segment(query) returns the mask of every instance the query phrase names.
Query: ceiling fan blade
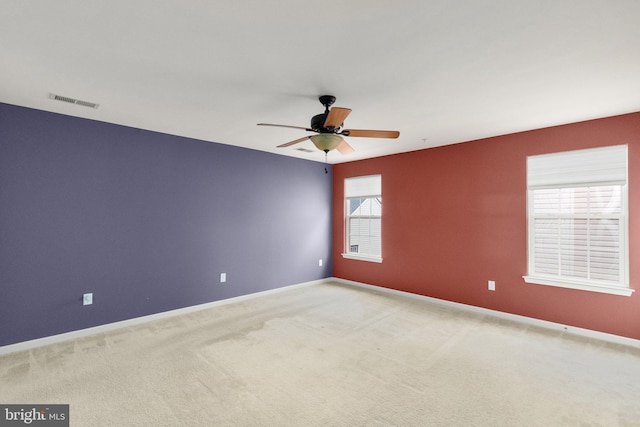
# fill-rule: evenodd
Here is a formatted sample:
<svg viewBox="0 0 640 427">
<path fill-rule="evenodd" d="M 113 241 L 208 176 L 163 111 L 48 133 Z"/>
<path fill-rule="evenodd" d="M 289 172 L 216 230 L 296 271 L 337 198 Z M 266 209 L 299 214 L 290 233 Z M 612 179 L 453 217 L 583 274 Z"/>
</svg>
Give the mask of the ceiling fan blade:
<svg viewBox="0 0 640 427">
<path fill-rule="evenodd" d="M 343 139 L 339 145 L 336 148 L 341 154 L 346 155 L 344 154 L 349 154 L 355 151 L 353 147 L 351 146 Z"/>
<path fill-rule="evenodd" d="M 333 107 L 329 112 L 324 124 L 324 128 L 339 128 L 342 124 L 346 118 L 351 112 L 352 110 L 347 108 Z"/>
<path fill-rule="evenodd" d="M 342 135 L 353 137 L 360 137 L 383 138 L 398 138 L 401 132 L 397 131 L 377 130 L 364 130 L 350 129 L 346 129 L 341 132 Z"/>
<path fill-rule="evenodd" d="M 281 148 L 290 146 L 304 141 L 310 138 L 310 136 L 306 136 L 301 138 L 282 144 L 277 146 L 277 148 Z"/>
<path fill-rule="evenodd" d="M 312 131 L 314 130 L 304 127 L 295 126 L 287 125 L 276 124 L 264 123 L 259 123 L 256 125 L 261 126 L 266 126 L 283 127 L 288 128 L 299 129 L 308 131 Z"/>
</svg>

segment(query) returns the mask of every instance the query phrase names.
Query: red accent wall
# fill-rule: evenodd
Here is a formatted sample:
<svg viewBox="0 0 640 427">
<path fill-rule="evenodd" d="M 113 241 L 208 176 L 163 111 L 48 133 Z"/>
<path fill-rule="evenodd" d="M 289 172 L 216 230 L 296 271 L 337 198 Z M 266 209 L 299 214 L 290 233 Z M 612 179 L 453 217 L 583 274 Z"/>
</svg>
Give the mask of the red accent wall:
<svg viewBox="0 0 640 427">
<path fill-rule="evenodd" d="M 336 277 L 588 329 L 640 339 L 640 112 L 619 116 L 513 134 L 412 152 L 333 165 L 333 264 Z M 630 297 L 530 284 L 521 279 L 527 272 L 526 174 L 526 158 L 530 155 L 620 144 L 629 144 L 629 216 L 630 284 L 637 291 Z M 382 264 L 342 258 L 344 243 L 344 212 L 343 191 L 345 178 L 378 173 L 382 175 L 383 221 Z M 496 291 L 487 290 L 487 280 L 496 280 Z"/>
</svg>

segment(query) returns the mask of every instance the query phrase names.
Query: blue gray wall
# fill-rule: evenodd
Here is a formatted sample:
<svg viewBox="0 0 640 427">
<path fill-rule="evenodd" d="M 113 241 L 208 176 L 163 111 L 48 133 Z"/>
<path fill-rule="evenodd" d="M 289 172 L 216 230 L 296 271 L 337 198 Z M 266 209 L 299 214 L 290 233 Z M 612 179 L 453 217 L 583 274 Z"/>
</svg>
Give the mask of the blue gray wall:
<svg viewBox="0 0 640 427">
<path fill-rule="evenodd" d="M 303 282 L 331 277 L 331 168 L 326 175 L 323 164 L 241 148 L 190 139 L 8 105 L 0 103 L 0 346 Z M 94 305 L 84 307 L 80 301 L 84 292 L 94 293 Z M 227 283 L 219 284 L 219 274 L 227 272 Z"/>
</svg>

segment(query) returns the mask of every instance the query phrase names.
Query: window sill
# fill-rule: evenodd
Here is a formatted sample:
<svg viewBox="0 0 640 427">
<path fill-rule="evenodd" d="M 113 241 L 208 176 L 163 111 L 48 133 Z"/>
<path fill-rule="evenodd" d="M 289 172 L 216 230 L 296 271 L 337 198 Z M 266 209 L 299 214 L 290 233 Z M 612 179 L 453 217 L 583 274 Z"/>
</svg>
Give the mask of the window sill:
<svg viewBox="0 0 640 427">
<path fill-rule="evenodd" d="M 371 262 L 382 263 L 382 258 L 380 257 L 369 255 L 360 254 L 348 253 L 344 253 L 343 252 L 342 257 L 348 259 L 358 260 Z"/>
<path fill-rule="evenodd" d="M 631 296 L 634 291 L 633 289 L 627 287 L 613 286 L 611 285 L 587 283 L 581 282 L 536 276 L 522 276 L 526 283 L 567 288 L 581 290 L 617 295 L 626 296 Z"/>
</svg>

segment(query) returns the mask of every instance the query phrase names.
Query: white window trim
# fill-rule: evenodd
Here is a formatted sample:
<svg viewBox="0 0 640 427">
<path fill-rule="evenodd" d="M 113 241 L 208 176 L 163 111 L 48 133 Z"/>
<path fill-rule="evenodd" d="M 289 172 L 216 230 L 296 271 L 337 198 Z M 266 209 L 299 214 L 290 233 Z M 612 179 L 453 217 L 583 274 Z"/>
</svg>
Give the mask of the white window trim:
<svg viewBox="0 0 640 427">
<path fill-rule="evenodd" d="M 383 259 L 381 255 L 379 256 L 371 254 L 358 253 L 348 252 L 346 251 L 349 240 L 347 233 L 349 232 L 348 227 L 348 218 L 347 205 L 346 201 L 350 198 L 356 197 L 359 198 L 374 198 L 372 197 L 382 198 L 381 183 L 381 174 L 370 175 L 348 178 L 346 179 L 353 179 L 375 177 L 379 177 L 380 181 L 378 191 L 374 194 L 370 194 L 365 190 L 357 189 L 354 194 L 347 194 L 347 190 L 345 188 L 344 202 L 345 200 L 345 219 L 344 223 L 345 227 L 345 234 L 344 238 L 345 248 L 345 252 L 341 254 L 343 258 L 347 259 L 378 263 L 382 263 Z"/>
<path fill-rule="evenodd" d="M 600 283 L 597 281 L 591 280 L 587 282 L 571 278 L 560 278 L 555 276 L 535 275 L 537 274 L 523 276 L 524 282 L 532 284 L 560 287 L 588 291 L 625 296 L 631 296 L 635 290 L 630 288 L 629 275 L 629 266 L 630 260 L 628 255 L 629 233 L 628 221 L 629 217 L 627 176 L 624 182 L 577 182 L 566 186 L 570 187 L 579 186 L 592 186 L 614 184 L 623 184 L 623 199 L 624 221 L 622 222 L 624 229 L 620 256 L 625 258 L 624 268 L 622 272 L 624 285 L 617 286 L 610 283 Z M 533 189 L 544 187 L 545 185 L 530 186 L 528 182 L 527 197 L 527 218 L 528 240 L 528 271 L 532 270 L 531 261 L 531 256 L 533 249 L 531 246 L 533 241 L 531 215 L 532 202 L 530 201 Z M 599 149 L 590 149 L 593 150 L 606 150 L 610 147 L 604 147 Z M 549 186 L 557 189 L 558 185 L 549 185 Z"/>
<path fill-rule="evenodd" d="M 564 279 L 562 280 L 555 277 L 535 276 L 523 276 L 524 282 L 531 284 L 559 287 L 581 290 L 625 296 L 631 296 L 635 290 L 628 287 L 619 287 L 606 284 L 586 283 L 578 281 L 568 280 Z"/>
<path fill-rule="evenodd" d="M 342 253 L 342 257 L 348 259 L 366 261 L 380 263 L 384 260 L 380 257 L 373 256 L 369 255 L 352 253 Z"/>
</svg>

